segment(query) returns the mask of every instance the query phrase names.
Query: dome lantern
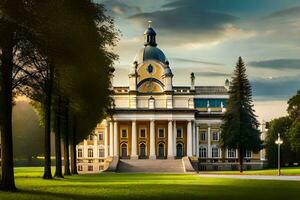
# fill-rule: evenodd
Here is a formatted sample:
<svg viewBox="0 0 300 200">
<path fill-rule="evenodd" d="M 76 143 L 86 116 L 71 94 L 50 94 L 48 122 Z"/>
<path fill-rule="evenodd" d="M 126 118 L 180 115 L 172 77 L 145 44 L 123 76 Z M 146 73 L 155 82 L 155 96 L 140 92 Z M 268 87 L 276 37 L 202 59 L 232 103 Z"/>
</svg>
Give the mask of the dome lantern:
<svg viewBox="0 0 300 200">
<path fill-rule="evenodd" d="M 145 30 L 144 35 L 145 40 L 144 45 L 147 46 L 152 46 L 156 47 L 157 46 L 156 41 L 156 33 L 152 27 L 151 26 L 152 21 L 148 21 L 149 23 L 149 27 Z"/>
</svg>

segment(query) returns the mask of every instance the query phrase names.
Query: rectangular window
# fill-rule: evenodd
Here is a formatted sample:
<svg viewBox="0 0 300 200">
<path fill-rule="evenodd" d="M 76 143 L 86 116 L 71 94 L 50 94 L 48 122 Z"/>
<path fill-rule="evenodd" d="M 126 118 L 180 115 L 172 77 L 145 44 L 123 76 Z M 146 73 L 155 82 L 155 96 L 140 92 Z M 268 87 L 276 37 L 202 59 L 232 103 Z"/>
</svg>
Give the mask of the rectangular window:
<svg viewBox="0 0 300 200">
<path fill-rule="evenodd" d="M 159 138 L 164 138 L 165 137 L 164 128 L 159 128 L 158 130 L 158 134 Z"/>
<path fill-rule="evenodd" d="M 127 138 L 127 129 L 122 129 L 121 132 L 121 137 L 123 138 Z"/>
<path fill-rule="evenodd" d="M 104 166 L 100 165 L 99 167 L 99 171 L 103 171 L 104 170 Z"/>
<path fill-rule="evenodd" d="M 80 165 L 78 165 L 78 171 L 83 171 L 83 167 Z"/>
<path fill-rule="evenodd" d="M 245 158 L 252 158 L 252 151 L 246 150 L 245 154 Z"/>
<path fill-rule="evenodd" d="M 88 140 L 92 141 L 94 139 L 94 135 L 92 134 L 88 136 Z"/>
<path fill-rule="evenodd" d="M 219 148 L 212 148 L 212 157 L 215 158 L 219 158 Z"/>
<path fill-rule="evenodd" d="M 88 157 L 91 157 L 89 158 L 93 157 L 93 149 L 88 149 Z"/>
<path fill-rule="evenodd" d="M 206 132 L 205 131 L 201 131 L 200 134 L 201 141 L 206 141 Z"/>
<path fill-rule="evenodd" d="M 104 157 L 105 155 L 105 151 L 102 147 L 100 150 L 99 148 L 99 157 Z"/>
<path fill-rule="evenodd" d="M 214 133 L 213 131 L 213 141 L 219 141 L 219 132 L 215 131 Z"/>
<path fill-rule="evenodd" d="M 88 171 L 93 171 L 93 166 L 91 165 L 88 166 Z"/>
<path fill-rule="evenodd" d="M 207 149 L 205 147 L 201 147 L 199 150 L 199 157 L 202 158 L 206 158 L 207 156 Z"/>
<path fill-rule="evenodd" d="M 99 141 L 103 141 L 104 139 L 104 134 L 103 133 L 99 133 L 98 137 Z"/>
<path fill-rule="evenodd" d="M 144 128 L 140 129 L 140 138 L 146 138 L 146 130 L 147 129 Z"/>
<path fill-rule="evenodd" d="M 83 150 L 82 149 L 78 149 L 78 155 L 77 153 L 78 157 L 78 158 L 82 158 L 83 156 Z"/>
<path fill-rule="evenodd" d="M 177 128 L 177 138 L 183 138 L 183 129 L 181 128 Z"/>
<path fill-rule="evenodd" d="M 228 156 L 227 154 L 228 158 L 236 158 L 236 150 L 234 149 L 228 149 Z"/>
</svg>

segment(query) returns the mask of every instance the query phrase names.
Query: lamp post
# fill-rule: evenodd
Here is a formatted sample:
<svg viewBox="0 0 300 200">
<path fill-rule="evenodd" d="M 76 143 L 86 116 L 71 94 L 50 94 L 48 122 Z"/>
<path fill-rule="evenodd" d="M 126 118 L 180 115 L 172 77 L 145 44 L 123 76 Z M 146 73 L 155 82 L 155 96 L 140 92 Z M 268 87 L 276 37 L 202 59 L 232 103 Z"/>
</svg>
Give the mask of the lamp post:
<svg viewBox="0 0 300 200">
<path fill-rule="evenodd" d="M 283 140 L 281 140 L 280 135 L 280 133 L 278 133 L 278 138 L 275 142 L 276 145 L 277 143 L 278 147 L 278 176 L 282 175 L 281 174 L 280 169 L 280 145 L 283 144 Z"/>
</svg>

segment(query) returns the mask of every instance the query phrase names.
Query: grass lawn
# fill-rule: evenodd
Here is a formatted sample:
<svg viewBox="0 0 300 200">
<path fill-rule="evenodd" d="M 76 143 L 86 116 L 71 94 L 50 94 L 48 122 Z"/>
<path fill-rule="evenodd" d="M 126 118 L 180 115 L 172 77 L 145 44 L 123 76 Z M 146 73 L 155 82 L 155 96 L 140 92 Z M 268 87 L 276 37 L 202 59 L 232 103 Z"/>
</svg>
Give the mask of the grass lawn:
<svg viewBox="0 0 300 200">
<path fill-rule="evenodd" d="M 202 178 L 197 175 L 183 175 L 161 174 L 108 174 L 86 175 L 71 176 L 64 179 L 46 180 L 41 179 L 42 172 L 42 168 L 16 168 L 16 183 L 19 191 L 14 193 L 4 192 L 0 192 L 0 200 L 47 199 L 59 199 L 63 200 L 72 199 L 149 199 L 171 199 L 173 200 L 180 199 L 184 200 L 189 199 L 202 199 L 206 200 L 213 199 L 231 200 L 236 199 L 250 200 L 257 199 L 284 199 L 288 198 L 289 200 L 300 199 L 300 182 L 280 181 L 247 180 L 233 179 Z"/>
<path fill-rule="evenodd" d="M 200 173 L 209 174 L 231 174 L 248 175 L 277 175 L 278 171 L 278 169 L 266 169 L 264 170 L 253 170 L 245 171 L 242 173 L 241 173 L 238 171 L 208 171 L 202 172 Z M 281 173 L 282 175 L 291 176 L 296 175 L 300 175 L 300 167 L 291 167 L 289 168 L 283 168 L 281 169 Z M 300 197 L 299 198 L 300 200 Z"/>
</svg>

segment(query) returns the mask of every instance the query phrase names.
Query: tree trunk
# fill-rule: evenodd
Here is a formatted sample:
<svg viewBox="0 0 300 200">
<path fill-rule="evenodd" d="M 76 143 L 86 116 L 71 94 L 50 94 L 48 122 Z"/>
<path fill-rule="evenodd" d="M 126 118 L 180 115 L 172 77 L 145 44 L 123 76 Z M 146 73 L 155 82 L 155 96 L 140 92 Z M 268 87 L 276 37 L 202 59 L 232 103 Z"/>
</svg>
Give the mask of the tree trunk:
<svg viewBox="0 0 300 200">
<path fill-rule="evenodd" d="M 2 50 L 0 73 L 0 109 L 1 107 L 0 116 L 0 126 L 1 138 L 2 160 L 2 175 L 1 186 L 2 190 L 8 191 L 12 191 L 16 190 L 14 178 L 13 149 L 12 126 L 12 81 L 13 59 L 13 45 L 9 42 L 8 42 Z M 13 40 L 13 35 L 9 35 L 11 36 L 6 38 L 7 41 L 11 41 Z"/>
<path fill-rule="evenodd" d="M 68 106 L 68 102 L 66 103 L 65 118 L 65 128 L 64 133 L 65 131 L 64 136 L 64 175 L 71 175 L 70 169 L 69 154 L 69 127 Z"/>
<path fill-rule="evenodd" d="M 63 178 L 62 169 L 62 164 L 61 147 L 61 120 L 60 116 L 61 112 L 61 98 L 59 95 L 57 105 L 57 109 L 55 118 L 56 122 L 55 127 L 55 150 L 56 162 L 56 166 L 55 177 L 62 178 Z"/>
<path fill-rule="evenodd" d="M 43 178 L 46 179 L 52 179 L 51 166 L 51 116 L 52 98 L 52 94 L 53 78 L 54 68 L 53 70 L 53 66 L 50 62 L 50 67 L 48 81 L 47 90 L 45 96 L 46 94 L 45 106 L 44 104 L 45 114 L 45 123 L 44 121 L 45 126 L 44 149 L 44 173 Z"/>
<path fill-rule="evenodd" d="M 71 173 L 74 174 L 78 174 L 77 169 L 77 164 L 76 147 L 76 117 L 74 117 L 73 124 L 73 128 L 72 133 L 70 146 L 71 152 Z"/>
<path fill-rule="evenodd" d="M 239 167 L 241 174 L 243 171 L 243 166 L 244 152 L 242 148 L 240 148 L 238 149 L 239 153 Z"/>
</svg>

